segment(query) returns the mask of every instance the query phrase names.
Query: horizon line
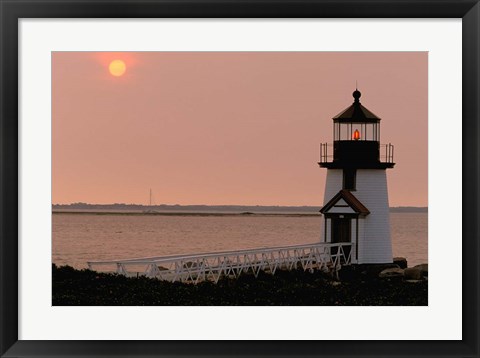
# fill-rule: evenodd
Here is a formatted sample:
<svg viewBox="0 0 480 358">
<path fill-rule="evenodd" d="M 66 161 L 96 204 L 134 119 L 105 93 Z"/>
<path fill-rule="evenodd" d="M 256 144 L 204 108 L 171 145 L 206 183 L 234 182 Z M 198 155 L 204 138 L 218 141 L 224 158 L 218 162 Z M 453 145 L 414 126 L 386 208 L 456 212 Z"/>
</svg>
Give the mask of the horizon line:
<svg viewBox="0 0 480 358">
<path fill-rule="evenodd" d="M 65 206 L 80 205 L 113 206 L 141 206 L 145 207 L 166 206 L 209 206 L 213 207 L 216 206 L 255 207 L 317 207 L 321 207 L 324 205 L 290 205 L 268 204 L 163 204 L 165 203 L 149 205 L 148 204 L 124 203 L 94 203 L 78 202 L 73 203 L 63 204 L 55 203 L 50 205 L 55 206 Z M 428 208 L 428 205 L 423 206 L 411 205 L 402 205 L 398 206 L 388 206 L 391 208 L 402 208 L 406 207 L 421 208 Z"/>
</svg>

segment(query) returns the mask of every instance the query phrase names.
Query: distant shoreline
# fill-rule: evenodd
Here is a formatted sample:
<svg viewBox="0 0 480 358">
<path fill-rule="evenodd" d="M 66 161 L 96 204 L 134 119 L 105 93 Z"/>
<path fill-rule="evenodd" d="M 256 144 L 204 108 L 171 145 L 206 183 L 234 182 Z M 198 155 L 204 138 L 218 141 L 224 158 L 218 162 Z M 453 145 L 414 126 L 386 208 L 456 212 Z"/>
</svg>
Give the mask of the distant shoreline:
<svg viewBox="0 0 480 358">
<path fill-rule="evenodd" d="M 179 211 L 175 212 L 150 212 L 116 211 L 88 211 L 72 210 L 68 211 L 54 210 L 51 213 L 56 215 L 60 214 L 71 215 L 109 215 L 132 216 L 197 216 L 206 217 L 213 216 L 211 217 L 226 216 L 260 216 L 265 217 L 272 216 L 295 217 L 317 217 L 322 216 L 318 213 L 255 213 L 247 212 L 239 213 L 229 212 L 231 213 L 223 212 L 183 212 Z"/>
<path fill-rule="evenodd" d="M 169 216 L 173 215 L 188 216 L 260 216 L 320 216 L 319 212 L 322 207 L 306 206 L 251 206 L 229 205 L 161 205 L 149 206 L 130 204 L 97 204 L 75 203 L 77 204 L 62 205 L 56 204 L 51 206 L 53 214 L 91 214 L 104 215 L 108 214 L 123 215 L 160 215 Z M 391 207 L 389 212 L 396 213 L 428 213 L 428 207 Z"/>
<path fill-rule="evenodd" d="M 59 210 L 57 211 L 53 210 L 51 214 L 58 215 L 105 215 L 128 216 L 173 216 L 196 217 L 232 217 L 236 216 L 241 217 L 320 217 L 321 213 L 261 213 L 263 212 L 253 213 L 248 212 L 242 213 L 198 212 L 140 212 L 118 211 L 83 211 L 75 210 L 65 211 Z M 399 212 L 402 213 L 424 213 L 422 212 Z"/>
</svg>

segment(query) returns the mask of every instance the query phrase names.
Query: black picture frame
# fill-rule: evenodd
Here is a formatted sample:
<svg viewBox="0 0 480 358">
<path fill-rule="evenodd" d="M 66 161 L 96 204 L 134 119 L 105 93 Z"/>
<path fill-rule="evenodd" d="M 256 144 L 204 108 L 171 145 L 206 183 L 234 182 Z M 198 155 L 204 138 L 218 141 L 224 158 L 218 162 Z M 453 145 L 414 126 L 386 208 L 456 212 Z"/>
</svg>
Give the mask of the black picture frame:
<svg viewBox="0 0 480 358">
<path fill-rule="evenodd" d="M 23 1 L 0 0 L 1 34 L 0 159 L 0 278 L 0 353 L 2 357 L 67 356 L 85 357 L 96 356 L 200 356 L 231 357 L 289 356 L 296 357 L 353 357 L 357 356 L 408 357 L 432 356 L 437 357 L 479 357 L 479 303 L 478 299 L 479 279 L 478 211 L 479 195 L 479 64 L 480 6 L 477 0 L 232 0 L 30 0 Z M 462 174 L 463 178 L 462 262 L 463 306 L 462 317 L 463 340 L 457 341 L 203 341 L 18 341 L 18 102 L 18 19 L 23 18 L 133 18 L 145 18 L 350 18 L 462 18 L 463 114 Z"/>
</svg>

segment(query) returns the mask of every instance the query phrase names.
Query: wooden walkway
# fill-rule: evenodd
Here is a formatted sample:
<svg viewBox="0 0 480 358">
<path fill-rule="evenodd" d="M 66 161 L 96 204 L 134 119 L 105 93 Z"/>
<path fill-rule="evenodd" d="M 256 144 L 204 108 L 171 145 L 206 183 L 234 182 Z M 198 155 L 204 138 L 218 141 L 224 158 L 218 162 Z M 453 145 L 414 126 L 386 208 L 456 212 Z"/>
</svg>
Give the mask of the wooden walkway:
<svg viewBox="0 0 480 358">
<path fill-rule="evenodd" d="M 216 252 L 188 255 L 179 255 L 120 260 L 100 261 L 91 261 L 87 263 L 90 270 L 114 272 L 129 277 L 142 275 L 172 282 L 186 282 L 195 284 L 202 281 L 209 280 L 216 282 L 222 277 L 238 278 L 242 274 L 251 273 L 258 277 L 259 272 L 263 271 L 274 275 L 277 270 L 290 270 L 294 269 L 336 271 L 343 265 L 351 264 L 352 243 L 317 243 L 313 244 L 265 248 L 234 251 Z"/>
</svg>

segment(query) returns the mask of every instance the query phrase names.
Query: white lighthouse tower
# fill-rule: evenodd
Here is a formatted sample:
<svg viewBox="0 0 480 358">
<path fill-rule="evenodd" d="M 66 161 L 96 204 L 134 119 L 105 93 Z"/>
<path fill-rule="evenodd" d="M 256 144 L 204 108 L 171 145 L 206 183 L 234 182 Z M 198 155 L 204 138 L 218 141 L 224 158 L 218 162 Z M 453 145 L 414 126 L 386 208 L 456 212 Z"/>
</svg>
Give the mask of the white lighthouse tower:
<svg viewBox="0 0 480 358">
<path fill-rule="evenodd" d="M 353 263 L 363 264 L 368 263 L 389 263 L 393 262 L 390 231 L 389 210 L 386 170 L 394 167 L 393 158 L 393 148 L 392 144 L 380 145 L 380 118 L 363 106 L 360 102 L 361 93 L 356 89 L 353 93 L 354 103 L 339 114 L 333 118 L 333 144 L 321 144 L 320 151 L 320 167 L 327 168 L 327 175 L 323 208 L 319 211 L 323 214 L 322 231 L 322 241 L 327 242 L 352 242 L 351 258 Z"/>
</svg>

